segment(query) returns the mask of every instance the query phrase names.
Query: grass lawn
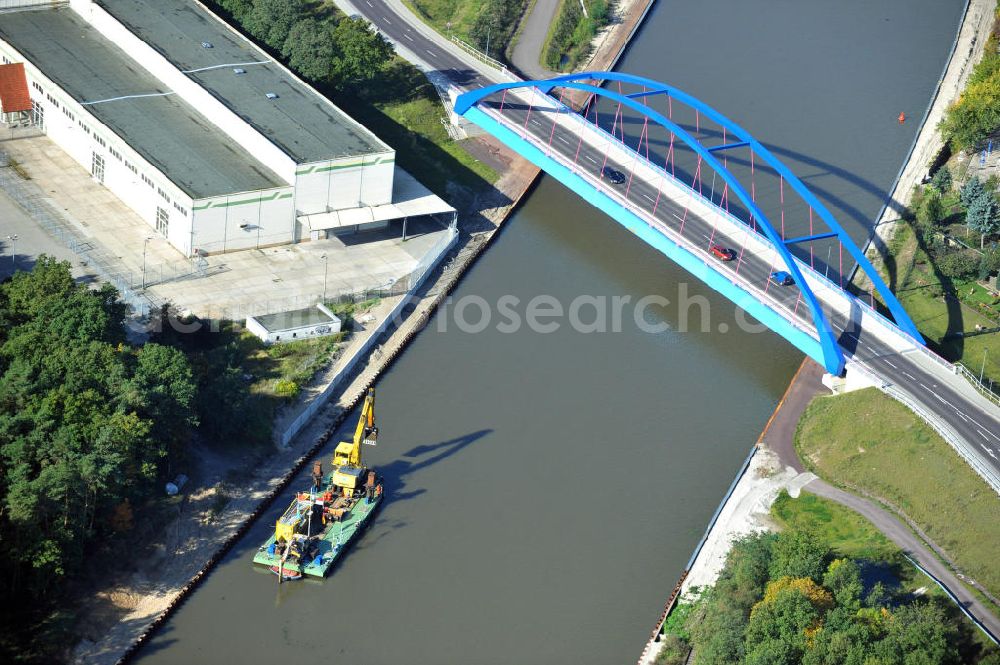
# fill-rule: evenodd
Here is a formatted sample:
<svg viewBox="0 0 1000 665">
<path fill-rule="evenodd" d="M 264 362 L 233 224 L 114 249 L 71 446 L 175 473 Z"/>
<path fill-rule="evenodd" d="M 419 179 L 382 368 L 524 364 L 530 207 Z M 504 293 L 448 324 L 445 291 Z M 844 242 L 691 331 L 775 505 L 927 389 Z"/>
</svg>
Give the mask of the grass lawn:
<svg viewBox="0 0 1000 665">
<path fill-rule="evenodd" d="M 1000 594 L 1000 568 L 997 564 L 997 547 L 1000 542 L 1000 500 L 979 476 L 930 428 L 905 407 L 876 389 L 872 388 L 839 396 L 815 398 L 800 420 L 796 435 L 796 446 L 800 457 L 809 468 L 829 481 L 849 489 L 863 490 L 896 506 L 925 531 L 965 572 L 995 595 Z"/>
<path fill-rule="evenodd" d="M 499 177 L 495 171 L 473 157 L 449 136 L 444 124 L 447 120 L 445 110 L 434 88 L 419 70 L 397 56 L 384 75 L 349 94 L 330 92 L 333 101 L 395 149 L 397 163 L 416 177 L 436 194 L 450 201 L 455 197 L 454 184 L 475 193 L 487 188 Z"/>
<path fill-rule="evenodd" d="M 771 513 L 783 528 L 789 528 L 809 533 L 827 544 L 838 556 L 856 559 L 881 560 L 890 560 L 899 553 L 899 549 L 873 526 L 867 519 L 852 510 L 834 502 L 807 492 L 801 492 L 799 498 L 793 498 L 783 490 L 772 506 Z"/>
<path fill-rule="evenodd" d="M 456 36 L 468 43 L 472 43 L 469 33 L 488 0 L 403 0 L 404 4 L 440 32 Z M 490 50 L 494 51 L 492 45 Z"/>
</svg>

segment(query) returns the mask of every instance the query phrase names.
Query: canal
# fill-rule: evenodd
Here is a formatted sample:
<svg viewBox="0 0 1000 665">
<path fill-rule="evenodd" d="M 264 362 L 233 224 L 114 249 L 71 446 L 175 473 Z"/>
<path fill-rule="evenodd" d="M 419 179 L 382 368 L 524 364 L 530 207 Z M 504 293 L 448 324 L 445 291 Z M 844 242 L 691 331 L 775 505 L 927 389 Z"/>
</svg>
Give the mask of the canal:
<svg viewBox="0 0 1000 665">
<path fill-rule="evenodd" d="M 426 328 L 378 385 L 379 446 L 364 452 L 386 475 L 389 502 L 329 580 L 276 586 L 276 577 L 253 569 L 249 559 L 273 526 L 272 519 L 260 520 L 139 656 L 142 664 L 235 662 L 248 663 L 621 663 L 636 659 L 661 607 L 713 511 L 802 358 L 776 334 L 744 332 L 732 307 L 549 178 L 544 178 L 454 294 L 454 302 Z M 862 242 L 906 154 L 947 57 L 963 8 L 962 0 L 842 0 L 836 3 L 781 0 L 660 1 L 619 68 L 684 88 L 735 119 L 788 163 Z M 580 296 L 577 320 L 593 332 L 575 331 L 570 317 L 544 319 L 552 332 L 502 325 L 498 304 L 504 296 L 523 322 L 529 300 L 549 295 L 568 309 Z M 640 300 L 653 294 L 670 300 L 667 306 Z M 494 315 L 488 326 L 479 325 L 485 306 Z M 913 120 L 901 126 L 895 120 L 901 111 Z"/>
</svg>

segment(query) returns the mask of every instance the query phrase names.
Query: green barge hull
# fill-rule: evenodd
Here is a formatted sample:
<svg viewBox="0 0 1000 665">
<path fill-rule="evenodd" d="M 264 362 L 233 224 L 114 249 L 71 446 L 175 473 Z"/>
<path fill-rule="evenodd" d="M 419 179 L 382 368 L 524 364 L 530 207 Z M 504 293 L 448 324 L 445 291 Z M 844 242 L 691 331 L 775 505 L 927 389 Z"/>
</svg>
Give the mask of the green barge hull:
<svg viewBox="0 0 1000 665">
<path fill-rule="evenodd" d="M 316 552 L 310 560 L 302 565 L 299 561 L 286 560 L 281 569 L 286 573 L 300 573 L 309 577 L 323 578 L 345 551 L 354 538 L 363 530 L 380 505 L 384 497 L 380 494 L 369 500 L 362 498 L 340 520 L 328 522 L 320 533 L 315 535 Z M 252 562 L 271 568 L 281 565 L 281 550 L 275 546 L 276 537 L 273 533 L 270 537 L 258 550 Z M 273 551 L 273 555 L 268 552 Z"/>
</svg>

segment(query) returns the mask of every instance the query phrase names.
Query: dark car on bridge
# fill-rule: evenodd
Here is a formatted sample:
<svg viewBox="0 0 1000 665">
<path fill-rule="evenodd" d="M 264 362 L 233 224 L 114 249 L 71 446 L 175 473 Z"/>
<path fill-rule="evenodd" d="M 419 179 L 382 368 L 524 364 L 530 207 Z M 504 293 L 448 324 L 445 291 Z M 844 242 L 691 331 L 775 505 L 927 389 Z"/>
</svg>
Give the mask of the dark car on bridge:
<svg viewBox="0 0 1000 665">
<path fill-rule="evenodd" d="M 794 280 L 790 274 L 784 271 L 775 271 L 770 274 L 770 280 L 774 283 L 780 286 L 790 286 L 794 284 Z"/>
<path fill-rule="evenodd" d="M 723 261 L 733 261 L 736 257 L 736 252 L 732 249 L 716 244 L 711 244 L 708 250 L 717 258 Z"/>
<path fill-rule="evenodd" d="M 605 166 L 602 170 L 602 178 L 605 178 L 613 184 L 618 185 L 624 184 L 626 181 L 626 175 L 620 171 L 609 166 Z"/>
</svg>

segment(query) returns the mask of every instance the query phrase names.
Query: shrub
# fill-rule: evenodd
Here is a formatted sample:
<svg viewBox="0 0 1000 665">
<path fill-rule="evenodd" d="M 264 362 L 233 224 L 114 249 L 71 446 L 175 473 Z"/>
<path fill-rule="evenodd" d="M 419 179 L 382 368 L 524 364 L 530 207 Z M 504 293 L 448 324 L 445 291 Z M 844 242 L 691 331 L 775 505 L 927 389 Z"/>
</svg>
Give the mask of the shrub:
<svg viewBox="0 0 1000 665">
<path fill-rule="evenodd" d="M 291 399 L 296 397 L 299 392 L 299 385 L 295 381 L 284 379 L 279 379 L 275 384 L 274 391 L 277 396 Z"/>
<path fill-rule="evenodd" d="M 941 258 L 937 262 L 937 266 L 940 272 L 945 276 L 954 279 L 964 279 L 975 275 L 978 271 L 980 260 L 976 252 L 969 250 L 963 250 L 950 253 Z"/>
</svg>

